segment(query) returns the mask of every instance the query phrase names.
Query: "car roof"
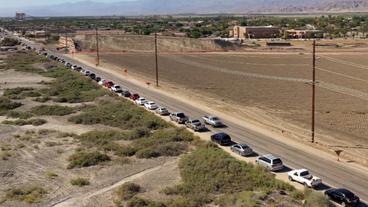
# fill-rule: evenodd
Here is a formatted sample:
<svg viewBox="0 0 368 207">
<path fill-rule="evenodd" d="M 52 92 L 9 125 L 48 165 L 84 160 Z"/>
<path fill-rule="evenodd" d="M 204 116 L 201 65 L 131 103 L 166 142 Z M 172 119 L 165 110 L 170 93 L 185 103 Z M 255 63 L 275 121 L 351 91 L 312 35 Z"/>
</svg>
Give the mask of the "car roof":
<svg viewBox="0 0 368 207">
<path fill-rule="evenodd" d="M 345 195 L 347 195 L 350 196 L 348 195 L 352 196 L 355 194 L 349 190 L 348 190 L 344 188 L 338 188 L 340 189 L 336 189 L 334 190 L 342 193 Z"/>
<path fill-rule="evenodd" d="M 272 160 L 276 159 L 280 159 L 280 158 L 275 156 L 271 154 L 265 154 L 267 155 L 263 155 L 261 156 Z"/>
<path fill-rule="evenodd" d="M 213 135 L 217 136 L 230 136 L 226 133 L 224 132 L 220 132 Z"/>
</svg>

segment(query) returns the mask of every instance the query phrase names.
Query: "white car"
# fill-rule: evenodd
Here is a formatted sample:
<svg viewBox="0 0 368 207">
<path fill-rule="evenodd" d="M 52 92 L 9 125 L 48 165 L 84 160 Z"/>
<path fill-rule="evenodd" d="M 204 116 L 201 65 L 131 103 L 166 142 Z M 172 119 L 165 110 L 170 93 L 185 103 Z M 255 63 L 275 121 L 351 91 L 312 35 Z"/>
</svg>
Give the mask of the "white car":
<svg viewBox="0 0 368 207">
<path fill-rule="evenodd" d="M 147 102 L 144 104 L 145 108 L 146 108 L 150 110 L 156 110 L 158 108 L 157 104 L 151 101 Z"/>
<path fill-rule="evenodd" d="M 75 70 L 78 66 L 76 65 L 72 65 L 71 69 Z"/>
<path fill-rule="evenodd" d="M 106 80 L 105 79 L 101 79 L 98 83 L 98 85 L 103 85 Z"/>
<path fill-rule="evenodd" d="M 300 183 L 306 186 L 307 187 L 313 188 L 321 184 L 322 182 L 322 180 L 318 177 L 314 176 L 306 169 L 295 169 L 297 170 L 293 170 L 288 173 L 288 177 L 290 181 L 295 181 Z"/>
<path fill-rule="evenodd" d="M 137 104 L 140 105 L 144 105 L 147 101 L 145 98 L 141 97 L 135 100 L 136 105 Z"/>
<path fill-rule="evenodd" d="M 118 85 L 115 85 L 111 87 L 111 91 L 115 92 L 116 93 L 121 93 L 122 92 L 122 88 Z"/>
</svg>

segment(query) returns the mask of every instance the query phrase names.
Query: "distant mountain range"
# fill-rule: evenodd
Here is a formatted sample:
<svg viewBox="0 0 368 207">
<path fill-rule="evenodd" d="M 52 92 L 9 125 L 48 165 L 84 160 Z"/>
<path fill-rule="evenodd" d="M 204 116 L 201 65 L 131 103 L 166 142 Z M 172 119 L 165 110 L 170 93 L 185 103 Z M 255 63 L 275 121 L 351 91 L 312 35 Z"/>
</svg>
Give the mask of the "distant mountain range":
<svg viewBox="0 0 368 207">
<path fill-rule="evenodd" d="M 5 9 L 0 9 L 0 16 L 13 16 L 15 11 L 23 11 L 32 16 L 100 16 L 121 15 L 125 16 L 136 15 L 149 15 L 160 14 L 164 15 L 185 14 L 207 14 L 230 13 L 244 14 L 261 13 L 298 13 L 302 12 L 306 13 L 321 12 L 364 12 L 368 11 L 368 0 L 130 0 L 113 3 L 105 3 L 90 1 L 85 1 L 74 3 L 68 3 L 51 6 L 45 6 Z"/>
</svg>

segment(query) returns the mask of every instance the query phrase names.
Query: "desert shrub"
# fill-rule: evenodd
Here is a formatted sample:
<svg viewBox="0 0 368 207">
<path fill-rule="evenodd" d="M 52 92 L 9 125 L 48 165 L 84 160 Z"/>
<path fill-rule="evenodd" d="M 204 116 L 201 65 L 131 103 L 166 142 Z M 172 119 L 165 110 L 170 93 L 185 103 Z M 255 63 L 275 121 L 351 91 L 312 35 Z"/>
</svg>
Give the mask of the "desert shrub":
<svg viewBox="0 0 368 207">
<path fill-rule="evenodd" d="M 55 173 L 50 171 L 47 171 L 45 174 L 46 177 L 50 179 L 54 179 L 58 177 L 59 176 Z"/>
<path fill-rule="evenodd" d="M 151 201 L 137 197 L 133 197 L 127 202 L 126 207 L 166 207 L 166 205 L 162 203 L 159 203 Z"/>
<path fill-rule="evenodd" d="M 13 155 L 13 153 L 8 151 L 0 151 L 0 160 L 9 160 L 9 157 L 10 159 Z"/>
<path fill-rule="evenodd" d="M 16 102 L 14 102 L 9 99 L 5 97 L 0 97 L 0 115 L 1 115 L 8 112 L 8 111 L 19 107 L 23 104 Z"/>
<path fill-rule="evenodd" d="M 11 120 L 6 120 L 2 122 L 3 124 L 12 125 L 22 126 L 27 125 L 39 126 L 44 124 L 48 122 L 47 121 L 43 119 L 31 119 L 27 120 L 21 119 L 17 119 L 19 120 L 9 121 Z"/>
<path fill-rule="evenodd" d="M 309 190 L 306 190 L 304 194 L 305 194 L 305 200 L 304 207 L 330 207 L 334 206 L 322 193 Z"/>
<path fill-rule="evenodd" d="M 47 115 L 58 116 L 62 116 L 71 114 L 75 112 L 75 109 L 71 107 L 55 105 L 40 105 L 42 106 L 37 106 L 32 108 L 30 112 L 36 115 Z"/>
<path fill-rule="evenodd" d="M 28 112 L 12 111 L 10 111 L 5 115 L 9 118 L 27 119 L 31 118 L 34 115 Z"/>
<path fill-rule="evenodd" d="M 198 194 L 202 196 L 198 198 L 198 202 L 211 202 L 213 195 L 231 194 L 246 191 L 263 191 L 267 192 L 275 190 L 285 190 L 291 192 L 295 190 L 293 187 L 283 182 L 276 180 L 273 175 L 264 169 L 245 162 L 242 162 L 232 157 L 222 150 L 216 147 L 211 147 L 211 145 L 198 146 L 198 148 L 190 154 L 185 155 L 179 162 L 180 173 L 182 177 L 183 182 L 180 186 L 180 194 L 186 198 L 190 197 L 193 202 Z"/>
<path fill-rule="evenodd" d="M 156 145 L 158 146 L 154 146 L 143 148 L 137 151 L 135 155 L 139 158 L 144 158 L 148 159 L 149 158 L 153 158 L 163 156 L 177 156 L 183 153 L 187 148 L 187 147 L 185 144 L 181 143 L 176 143 L 170 142 L 172 143 L 160 144 Z"/>
<path fill-rule="evenodd" d="M 42 69 L 33 67 L 32 64 L 36 63 L 37 62 L 46 62 L 50 61 L 45 58 L 46 57 L 39 56 L 34 53 L 30 52 L 19 52 L 17 53 L 8 55 L 6 59 L 5 60 L 6 65 L 4 69 L 13 69 L 17 71 L 23 72 L 36 73 L 40 74 L 44 72 Z"/>
<path fill-rule="evenodd" d="M 42 74 L 49 77 L 57 78 L 52 83 L 47 91 L 45 95 L 50 96 L 56 96 L 53 101 L 60 102 L 76 103 L 94 101 L 98 97 L 105 95 L 109 92 L 103 89 L 98 87 L 91 79 L 84 77 L 79 74 L 68 71 L 66 68 L 60 67 L 49 69 L 46 73 Z"/>
<path fill-rule="evenodd" d="M 17 39 L 8 37 L 6 37 L 0 42 L 0 46 L 15 46 L 20 44 L 20 43 Z"/>
<path fill-rule="evenodd" d="M 226 195 L 220 197 L 216 203 L 219 207 L 228 207 L 226 206 L 240 207 L 244 206 L 251 207 L 255 207 L 259 206 L 258 202 L 257 201 L 259 200 L 257 194 L 257 193 L 249 191 L 244 191 L 246 192 L 242 192 L 234 194 L 224 194 Z"/>
<path fill-rule="evenodd" d="M 12 99 L 23 99 L 27 97 L 37 97 L 41 95 L 40 93 L 34 91 L 34 89 L 29 87 L 18 87 L 16 88 L 11 88 L 5 89 L 4 94 L 4 96 L 9 98 Z"/>
<path fill-rule="evenodd" d="M 50 97 L 48 96 L 40 96 L 42 97 L 38 97 L 34 99 L 33 100 L 37 102 L 44 103 L 50 100 Z"/>
<path fill-rule="evenodd" d="M 79 168 L 93 166 L 98 164 L 102 162 L 110 161 L 111 160 L 109 156 L 96 151 L 92 152 L 87 152 L 81 151 L 75 153 L 68 158 L 69 163 L 68 168 L 69 169 L 71 169 L 77 167 Z"/>
<path fill-rule="evenodd" d="M 114 197 L 114 201 L 118 201 L 119 202 L 122 200 L 126 201 L 130 199 L 136 195 L 141 191 L 141 187 L 134 183 L 129 182 L 122 184 L 115 192 Z"/>
<path fill-rule="evenodd" d="M 68 120 L 77 124 L 84 124 L 88 125 L 97 124 L 101 124 L 114 127 L 118 127 L 125 130 L 129 129 L 141 128 L 156 129 L 168 127 L 169 125 L 161 119 L 150 113 L 141 108 L 137 107 L 133 104 L 125 100 L 117 100 L 110 101 L 100 101 L 97 106 L 89 107 L 84 109 L 82 114 L 72 117 Z M 156 124 L 152 124 L 153 121 Z"/>
<path fill-rule="evenodd" d="M 187 150 L 188 143 L 192 142 L 196 138 L 194 138 L 193 134 L 184 129 L 177 129 L 174 128 L 170 129 L 163 129 L 155 131 L 151 136 L 145 138 L 134 140 L 132 144 L 131 143 L 131 148 L 136 151 L 135 155 L 139 158 L 151 158 L 163 156 L 177 156 L 181 154 Z"/>
<path fill-rule="evenodd" d="M 71 185 L 81 187 L 85 186 L 90 184 L 89 179 L 85 178 L 74 178 L 76 179 L 71 179 L 70 181 Z"/>
<path fill-rule="evenodd" d="M 12 200 L 23 201 L 29 203 L 36 203 L 40 202 L 43 197 L 47 194 L 47 192 L 44 188 L 36 186 L 25 186 L 16 188 L 12 189 L 9 189 L 6 193 L 6 199 Z"/>
</svg>

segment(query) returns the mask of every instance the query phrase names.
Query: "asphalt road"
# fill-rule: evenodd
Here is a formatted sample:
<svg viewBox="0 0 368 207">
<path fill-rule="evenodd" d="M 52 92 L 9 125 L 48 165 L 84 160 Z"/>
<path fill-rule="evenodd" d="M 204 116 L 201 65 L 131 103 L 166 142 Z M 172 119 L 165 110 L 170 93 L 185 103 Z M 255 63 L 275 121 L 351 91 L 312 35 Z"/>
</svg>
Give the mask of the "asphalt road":
<svg viewBox="0 0 368 207">
<path fill-rule="evenodd" d="M 212 130 L 210 131 L 223 131 L 231 135 L 232 139 L 237 142 L 246 143 L 250 145 L 258 154 L 264 154 L 271 153 L 280 157 L 289 168 L 307 168 L 314 174 L 322 178 L 323 182 L 335 187 L 343 187 L 349 189 L 354 192 L 363 200 L 368 201 L 368 178 L 367 173 L 364 173 L 351 167 L 346 163 L 334 161 L 325 158 L 318 154 L 314 154 L 286 144 L 271 137 L 266 136 L 244 126 L 242 126 L 229 120 L 223 120 L 228 128 Z M 61 54 L 54 52 L 56 55 L 63 56 L 66 60 L 79 65 L 92 71 L 102 78 L 111 80 L 132 92 L 136 92 L 147 99 L 155 102 L 159 105 L 167 107 L 171 111 L 180 111 L 186 113 L 189 117 L 198 118 L 209 113 L 183 100 L 179 100 L 148 89 L 147 87 L 134 84 L 128 81 L 123 77 L 117 77 L 112 74 L 102 71 L 97 68 L 87 66 L 75 60 L 66 57 Z M 365 203 L 360 206 L 368 206 Z"/>
</svg>

